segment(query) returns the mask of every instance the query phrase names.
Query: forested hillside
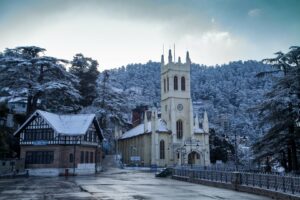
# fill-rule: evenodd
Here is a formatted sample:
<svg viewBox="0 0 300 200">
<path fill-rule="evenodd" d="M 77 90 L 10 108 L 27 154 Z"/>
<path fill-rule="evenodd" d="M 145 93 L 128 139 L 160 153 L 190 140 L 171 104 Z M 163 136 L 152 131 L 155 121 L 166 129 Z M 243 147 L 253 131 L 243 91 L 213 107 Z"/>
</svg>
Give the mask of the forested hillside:
<svg viewBox="0 0 300 200">
<path fill-rule="evenodd" d="M 0 63 L 1 69 L 0 84 L 1 88 L 0 95 L 6 102 L 15 97 L 23 97 L 30 102 L 27 107 L 27 117 L 34 109 L 42 109 L 62 113 L 67 112 L 96 113 L 102 127 L 106 132 L 107 138 L 112 137 L 112 129 L 115 123 L 125 125 L 131 121 L 131 110 L 139 105 L 155 106 L 159 108 L 160 98 L 160 63 L 150 61 L 145 64 L 130 64 L 125 67 L 103 71 L 100 75 L 97 71 L 98 62 L 81 54 L 76 54 L 71 62 L 42 55 L 45 49 L 32 46 L 5 50 L 0 56 Z M 253 139 L 263 132 L 258 123 L 258 112 L 252 109 L 262 102 L 264 94 L 272 88 L 272 78 L 257 78 L 256 75 L 260 72 L 271 70 L 269 66 L 256 61 L 239 61 L 220 66 L 207 66 L 192 64 L 191 69 L 191 81 L 192 99 L 194 103 L 194 112 L 202 116 L 205 109 L 208 113 L 211 127 L 215 129 L 216 134 L 232 135 L 235 131 L 238 135 L 246 135 Z M 68 69 L 67 64 L 71 65 Z"/>
<path fill-rule="evenodd" d="M 194 104 L 194 112 L 199 113 L 201 117 L 204 110 L 207 110 L 211 124 L 211 127 L 215 128 L 218 134 L 233 134 L 232 130 L 236 131 L 238 135 L 246 135 L 253 139 L 262 133 L 261 129 L 258 124 L 258 112 L 252 109 L 262 101 L 264 93 L 270 89 L 272 85 L 272 79 L 268 78 L 257 78 L 256 75 L 260 72 L 270 70 L 270 67 L 259 62 L 255 61 L 237 61 L 225 65 L 210 67 L 196 64 L 192 64 L 191 75 L 191 83 L 192 97 Z M 143 64 L 132 64 L 116 69 L 108 71 L 110 75 L 110 84 L 114 90 L 122 93 L 125 98 L 128 98 L 128 106 L 132 108 L 137 105 L 143 104 L 151 106 L 159 106 L 160 98 L 160 63 L 150 62 Z"/>
</svg>

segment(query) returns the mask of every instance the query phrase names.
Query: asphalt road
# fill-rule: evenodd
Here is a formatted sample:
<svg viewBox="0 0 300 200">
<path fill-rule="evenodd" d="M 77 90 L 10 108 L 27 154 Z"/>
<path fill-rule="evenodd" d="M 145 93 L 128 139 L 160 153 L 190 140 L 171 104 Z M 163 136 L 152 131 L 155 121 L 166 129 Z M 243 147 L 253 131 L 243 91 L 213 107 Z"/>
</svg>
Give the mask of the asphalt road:
<svg viewBox="0 0 300 200">
<path fill-rule="evenodd" d="M 245 193 L 205 186 L 168 179 L 162 178 L 155 178 L 153 173 L 130 170 L 111 169 L 96 176 L 84 176 L 70 177 L 67 179 L 63 177 L 47 178 L 40 178 L 36 177 L 12 179 L 0 179 L 0 200 L 19 199 L 43 199 L 47 200 L 54 199 L 66 199 L 79 200 L 86 199 L 121 200 L 141 200 L 154 199 L 163 200 L 167 199 L 178 200 L 188 199 L 199 200 L 261 200 L 267 200 L 268 198 Z"/>
</svg>

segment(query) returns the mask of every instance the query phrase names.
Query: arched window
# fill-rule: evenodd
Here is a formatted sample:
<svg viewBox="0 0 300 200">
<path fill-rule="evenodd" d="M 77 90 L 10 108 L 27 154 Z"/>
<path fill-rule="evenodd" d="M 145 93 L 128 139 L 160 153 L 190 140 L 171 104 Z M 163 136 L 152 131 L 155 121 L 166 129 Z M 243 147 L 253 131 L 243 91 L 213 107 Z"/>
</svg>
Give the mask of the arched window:
<svg viewBox="0 0 300 200">
<path fill-rule="evenodd" d="M 167 91 L 169 91 L 169 77 L 167 77 Z"/>
<path fill-rule="evenodd" d="M 164 140 L 161 140 L 160 143 L 160 159 L 165 159 L 165 144 Z"/>
<path fill-rule="evenodd" d="M 178 80 L 177 76 L 174 76 L 174 90 L 178 90 Z"/>
<path fill-rule="evenodd" d="M 166 92 L 166 79 L 164 79 L 164 92 Z"/>
<path fill-rule="evenodd" d="M 176 131 L 177 139 L 182 139 L 183 135 L 183 124 L 181 120 L 178 120 L 176 123 Z"/>
<path fill-rule="evenodd" d="M 181 77 L 181 90 L 184 91 L 185 91 L 185 77 Z"/>
</svg>

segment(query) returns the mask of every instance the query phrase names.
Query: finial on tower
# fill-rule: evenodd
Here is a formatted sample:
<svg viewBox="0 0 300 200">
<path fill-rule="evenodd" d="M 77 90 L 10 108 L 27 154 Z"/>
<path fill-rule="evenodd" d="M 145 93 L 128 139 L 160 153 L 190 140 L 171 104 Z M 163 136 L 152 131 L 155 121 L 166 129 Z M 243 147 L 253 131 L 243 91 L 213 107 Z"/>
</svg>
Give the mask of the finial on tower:
<svg viewBox="0 0 300 200">
<path fill-rule="evenodd" d="M 145 110 L 144 113 L 144 132 L 146 133 L 148 130 L 148 121 L 147 114 L 147 110 Z"/>
<path fill-rule="evenodd" d="M 209 125 L 207 113 L 205 110 L 203 120 L 203 126 L 202 124 L 204 132 L 205 133 L 209 133 Z"/>
<path fill-rule="evenodd" d="M 201 128 L 199 126 L 199 119 L 198 114 L 197 112 L 195 119 L 195 128 L 197 129 Z"/>
<path fill-rule="evenodd" d="M 179 55 L 178 59 L 178 63 L 181 64 L 181 57 Z"/>
<path fill-rule="evenodd" d="M 157 117 L 157 111 L 156 107 L 153 107 L 152 110 L 151 116 L 151 120 L 154 120 L 155 121 Z"/>
<path fill-rule="evenodd" d="M 175 42 L 174 45 L 174 64 L 176 62 L 175 59 L 176 59 L 175 52 Z"/>
<path fill-rule="evenodd" d="M 189 51 L 187 51 L 186 56 L 186 63 L 187 63 L 191 64 L 191 61 L 189 55 Z"/>
<path fill-rule="evenodd" d="M 171 63 L 172 63 L 172 54 L 171 49 L 169 49 L 168 62 Z"/>
</svg>

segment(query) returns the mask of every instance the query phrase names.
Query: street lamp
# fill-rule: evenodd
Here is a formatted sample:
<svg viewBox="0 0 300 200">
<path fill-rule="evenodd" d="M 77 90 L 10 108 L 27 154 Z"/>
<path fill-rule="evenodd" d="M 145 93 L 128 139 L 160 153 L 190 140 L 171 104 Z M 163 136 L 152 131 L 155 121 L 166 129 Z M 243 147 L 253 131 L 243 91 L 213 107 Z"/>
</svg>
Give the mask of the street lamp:
<svg viewBox="0 0 300 200">
<path fill-rule="evenodd" d="M 235 166 L 235 170 L 238 171 L 238 156 L 237 141 L 237 135 L 235 130 L 234 133 L 234 144 L 235 156 L 234 160 Z M 231 144 L 233 142 L 229 140 L 229 136 L 226 135 L 225 138 L 225 140 Z M 228 154 L 228 151 L 227 152 Z"/>
<path fill-rule="evenodd" d="M 235 143 L 235 170 L 238 171 L 238 162 L 237 164 L 238 160 L 238 156 L 237 141 L 237 136 L 236 131 L 234 131 Z"/>
</svg>

